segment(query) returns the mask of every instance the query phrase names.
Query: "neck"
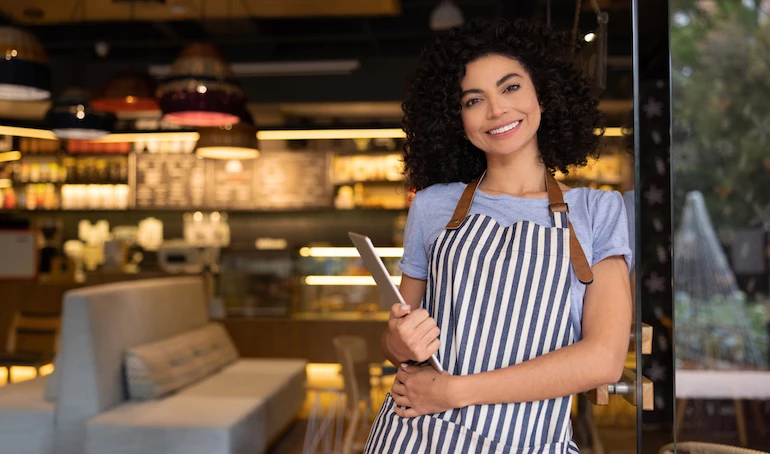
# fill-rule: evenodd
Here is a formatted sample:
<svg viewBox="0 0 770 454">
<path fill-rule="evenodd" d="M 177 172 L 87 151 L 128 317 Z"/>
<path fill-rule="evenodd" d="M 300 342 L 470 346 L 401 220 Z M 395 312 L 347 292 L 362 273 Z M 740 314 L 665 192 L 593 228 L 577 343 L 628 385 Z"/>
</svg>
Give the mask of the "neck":
<svg viewBox="0 0 770 454">
<path fill-rule="evenodd" d="M 524 197 L 531 196 L 541 196 L 546 190 L 545 175 L 546 169 L 544 164 L 540 161 L 539 154 L 536 149 L 533 151 L 513 154 L 506 156 L 493 156 L 487 155 L 487 171 L 480 188 L 486 192 L 493 193 L 501 193 Z"/>
</svg>

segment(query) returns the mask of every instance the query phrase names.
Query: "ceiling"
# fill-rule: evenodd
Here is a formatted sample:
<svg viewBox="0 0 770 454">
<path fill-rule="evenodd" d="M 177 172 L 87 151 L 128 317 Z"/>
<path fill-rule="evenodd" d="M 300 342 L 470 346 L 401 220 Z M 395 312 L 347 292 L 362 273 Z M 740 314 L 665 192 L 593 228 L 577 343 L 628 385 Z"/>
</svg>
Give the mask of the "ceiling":
<svg viewBox="0 0 770 454">
<path fill-rule="evenodd" d="M 82 22 L 104 22 L 111 21 L 120 22 L 128 20 L 143 21 L 157 21 L 227 19 L 250 17 L 267 19 L 330 16 L 362 16 L 395 15 L 400 13 L 400 0 L 326 0 L 322 1 L 312 0 L 59 0 L 55 1 L 37 0 L 20 0 L 7 7 L 7 13 L 20 23 L 33 24 L 48 24 Z"/>
<path fill-rule="evenodd" d="M 261 106 L 264 116 L 269 105 L 274 119 L 298 115 L 296 105 L 310 112 L 323 112 L 327 104 L 340 117 L 360 118 L 367 106 L 390 120 L 392 106 L 402 99 L 404 77 L 412 70 L 421 48 L 440 33 L 429 29 L 429 17 L 440 0 L 14 0 L 11 4 L 0 6 L 0 12 L 8 16 L 6 20 L 26 28 L 39 38 L 51 60 L 54 96 L 73 85 L 95 89 L 118 71 L 129 69 L 146 71 L 151 67 L 170 64 L 184 46 L 193 42 L 207 42 L 217 45 L 228 62 L 242 64 L 330 60 L 357 60 L 359 68 L 349 74 L 317 74 L 244 77 L 240 80 L 250 102 Z M 503 17 L 508 19 L 527 18 L 551 22 L 555 28 L 572 29 L 576 0 L 454 0 L 466 19 Z M 608 98 L 623 99 L 630 97 L 631 27 L 630 0 L 599 0 L 598 5 L 609 14 L 609 50 L 610 60 Z M 9 106 L 0 102 L 0 118 L 35 118 L 45 105 Z M 579 19 L 580 31 L 591 31 L 596 25 L 596 17 L 589 0 L 582 0 L 583 5 Z M 337 108 L 341 103 L 356 103 L 356 109 Z M 96 51 L 97 42 L 108 52 L 100 56 Z M 389 114 L 382 113 L 382 105 L 390 106 Z"/>
<path fill-rule="evenodd" d="M 109 47 L 108 57 L 172 59 L 186 43 L 204 41 L 219 45 L 231 60 L 246 56 L 250 59 L 284 59 L 302 56 L 317 57 L 379 55 L 414 55 L 423 44 L 437 34 L 429 28 L 429 16 L 440 0 L 43 0 L 12 0 L 0 9 L 11 21 L 26 27 L 40 39 L 51 56 L 68 55 L 83 59 L 97 58 L 94 50 L 96 42 L 105 42 Z M 548 12 L 554 26 L 567 29 L 572 27 L 576 0 L 454 0 L 466 18 L 535 18 L 546 21 Z M 610 41 L 610 54 L 622 54 L 626 50 L 619 48 L 630 39 L 630 0 L 599 0 L 599 6 L 610 13 L 610 26 L 614 39 Z M 581 29 L 589 32 L 596 24 L 591 0 L 582 0 Z"/>
</svg>

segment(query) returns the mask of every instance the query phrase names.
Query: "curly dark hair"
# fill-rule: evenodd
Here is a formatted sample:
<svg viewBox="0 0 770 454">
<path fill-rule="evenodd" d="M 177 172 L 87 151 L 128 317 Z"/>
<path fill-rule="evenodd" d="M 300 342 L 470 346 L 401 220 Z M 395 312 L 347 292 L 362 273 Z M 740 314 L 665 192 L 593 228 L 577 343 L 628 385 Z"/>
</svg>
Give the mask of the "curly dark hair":
<svg viewBox="0 0 770 454">
<path fill-rule="evenodd" d="M 599 138 L 593 130 L 603 130 L 604 115 L 598 110 L 598 100 L 591 93 L 589 81 L 573 63 L 570 40 L 565 33 L 555 32 L 540 24 L 518 20 L 512 23 L 504 20 L 488 21 L 474 20 L 461 27 L 456 27 L 447 35 L 426 46 L 415 71 L 407 81 L 405 102 L 401 105 L 404 113 L 403 126 L 407 136 L 404 146 L 405 173 L 408 186 L 419 190 L 437 183 L 468 182 L 481 175 L 487 166 L 484 153 L 465 138 L 461 117 L 461 82 L 467 64 L 487 55 L 498 54 L 514 58 L 527 70 L 534 84 L 538 99 L 543 109 L 537 140 L 541 160 L 550 171 L 559 170 L 567 174 L 569 165 L 585 165 L 589 156 L 598 156 Z"/>
</svg>

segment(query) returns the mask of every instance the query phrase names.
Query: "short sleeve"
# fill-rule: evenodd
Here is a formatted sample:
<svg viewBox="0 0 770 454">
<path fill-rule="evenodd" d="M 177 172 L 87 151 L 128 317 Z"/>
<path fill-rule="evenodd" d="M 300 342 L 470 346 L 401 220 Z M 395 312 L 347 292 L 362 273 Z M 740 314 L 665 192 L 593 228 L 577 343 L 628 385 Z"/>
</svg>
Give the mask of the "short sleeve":
<svg viewBox="0 0 770 454">
<path fill-rule="evenodd" d="M 632 252 L 632 256 L 636 256 L 635 245 L 636 238 L 635 233 L 635 198 L 634 191 L 630 190 L 623 194 L 623 200 L 624 200 L 628 226 L 628 236 L 629 246 Z M 633 268 L 634 264 L 632 263 L 629 268 Z"/>
<path fill-rule="evenodd" d="M 594 204 L 591 219 L 593 238 L 593 265 L 606 258 L 614 256 L 623 256 L 630 270 L 633 266 L 633 258 L 629 243 L 628 220 L 624 201 L 620 193 L 615 191 L 601 191 Z"/>
<path fill-rule="evenodd" d="M 423 280 L 427 279 L 428 271 L 428 253 L 425 246 L 425 218 L 426 214 L 421 203 L 423 194 L 420 190 L 416 194 L 411 204 L 407 218 L 404 233 L 404 251 L 402 259 L 399 262 L 399 266 L 403 274 L 416 279 Z"/>
</svg>

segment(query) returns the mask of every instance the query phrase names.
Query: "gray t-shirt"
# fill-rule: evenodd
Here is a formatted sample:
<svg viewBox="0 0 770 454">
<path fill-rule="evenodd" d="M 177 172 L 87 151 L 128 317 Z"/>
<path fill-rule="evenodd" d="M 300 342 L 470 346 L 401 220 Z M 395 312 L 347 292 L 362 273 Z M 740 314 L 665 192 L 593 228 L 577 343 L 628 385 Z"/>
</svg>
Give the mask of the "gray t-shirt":
<svg viewBox="0 0 770 454">
<path fill-rule="evenodd" d="M 569 206 L 569 217 L 577 237 L 591 266 L 608 257 L 622 255 L 630 269 L 633 263 L 629 242 L 626 211 L 622 196 L 617 191 L 604 191 L 587 188 L 574 188 L 564 194 L 565 201 Z M 404 234 L 404 254 L 399 263 L 402 273 L 419 280 L 427 279 L 430 254 L 436 239 L 449 221 L 466 186 L 464 183 L 435 184 L 417 193 L 410 207 Z M 523 198 L 506 195 L 489 195 L 479 190 L 476 194 L 468 214 L 483 214 L 491 217 L 504 227 L 525 220 L 549 227 L 553 226 L 553 221 L 548 209 L 548 200 L 544 198 Z M 581 326 L 583 302 L 585 287 L 571 269 L 571 308 L 570 315 L 577 340 L 581 338 Z"/>
</svg>

